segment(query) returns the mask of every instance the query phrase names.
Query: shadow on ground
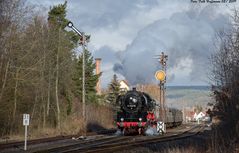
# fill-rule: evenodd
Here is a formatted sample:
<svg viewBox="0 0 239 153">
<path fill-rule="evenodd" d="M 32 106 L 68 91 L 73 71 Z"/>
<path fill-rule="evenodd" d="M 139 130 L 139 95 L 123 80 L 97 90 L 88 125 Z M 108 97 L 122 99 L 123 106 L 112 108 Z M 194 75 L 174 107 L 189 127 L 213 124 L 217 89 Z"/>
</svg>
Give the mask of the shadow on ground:
<svg viewBox="0 0 239 153">
<path fill-rule="evenodd" d="M 110 130 L 109 131 L 113 129 L 109 129 L 106 128 L 99 124 L 95 122 L 90 122 L 92 123 L 88 123 L 87 126 L 87 132 L 96 132 L 98 134 L 107 134 L 107 131 Z"/>
</svg>

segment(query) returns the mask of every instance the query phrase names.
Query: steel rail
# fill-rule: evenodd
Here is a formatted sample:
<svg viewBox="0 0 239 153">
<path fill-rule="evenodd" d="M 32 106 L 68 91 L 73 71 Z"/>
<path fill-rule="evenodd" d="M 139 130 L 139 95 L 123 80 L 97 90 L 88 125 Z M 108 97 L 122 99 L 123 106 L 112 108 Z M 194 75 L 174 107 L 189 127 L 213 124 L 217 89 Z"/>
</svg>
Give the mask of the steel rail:
<svg viewBox="0 0 239 153">
<path fill-rule="evenodd" d="M 59 136 L 44 138 L 29 140 L 28 141 L 28 145 L 32 145 L 42 143 L 44 143 L 58 141 L 68 139 L 72 139 L 72 137 L 79 137 L 79 135 L 67 135 L 65 136 Z M 0 146 L 0 150 L 12 148 L 18 148 L 24 145 L 24 141 L 17 141 L 17 142 L 1 143 Z M 100 134 L 110 134 L 115 132 L 117 130 L 113 129 L 109 129 L 111 130 L 104 130 L 93 132 L 89 132 L 88 131 L 87 136 L 90 136 Z"/>
<path fill-rule="evenodd" d="M 124 141 L 133 137 L 120 136 L 122 137 L 114 136 L 113 137 L 101 138 L 96 139 L 92 140 L 76 142 L 76 143 L 70 145 L 62 146 L 54 148 L 50 148 L 43 150 L 33 152 L 36 153 L 51 153 L 55 152 L 59 153 L 62 152 L 66 152 L 70 150 L 72 150 L 72 148 L 80 148 L 91 147 L 105 144 L 109 144 L 114 143 L 120 141 Z"/>
<path fill-rule="evenodd" d="M 156 137 L 147 139 L 140 140 L 132 139 L 128 141 L 112 143 L 110 144 L 97 145 L 91 146 L 87 146 L 83 148 L 74 148 L 70 150 L 60 152 L 62 153 L 81 152 L 89 153 L 90 152 L 110 152 L 120 150 L 127 148 L 127 149 L 133 147 L 143 145 L 156 143 L 163 142 L 171 141 L 175 140 L 184 139 L 198 134 L 203 128 L 204 127 L 196 126 L 188 130 L 175 135 L 165 136 Z"/>
</svg>

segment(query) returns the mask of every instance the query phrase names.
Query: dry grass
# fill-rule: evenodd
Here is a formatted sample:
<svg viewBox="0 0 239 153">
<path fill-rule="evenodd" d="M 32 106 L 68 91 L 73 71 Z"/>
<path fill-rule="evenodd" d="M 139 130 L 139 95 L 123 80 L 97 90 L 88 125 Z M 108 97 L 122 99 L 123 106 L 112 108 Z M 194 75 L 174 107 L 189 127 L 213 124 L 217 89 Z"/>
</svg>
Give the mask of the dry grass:
<svg viewBox="0 0 239 153">
<path fill-rule="evenodd" d="M 150 93 L 150 97 L 151 96 L 158 101 L 160 100 L 160 95 L 159 86 L 154 84 L 148 84 L 146 85 L 137 85 L 137 87 L 136 87 L 138 91 L 147 92 L 145 93 Z"/>
<path fill-rule="evenodd" d="M 47 127 L 47 126 L 44 128 L 40 127 L 36 128 L 36 126 L 32 125 L 28 128 L 28 139 L 36 139 L 40 138 L 51 137 L 59 135 L 65 135 L 82 134 L 85 130 L 86 125 L 84 123 L 81 112 L 81 109 L 79 109 L 77 114 L 76 112 L 71 115 L 64 118 L 61 124 L 61 129 L 57 129 L 54 127 Z M 99 130 L 112 128 L 114 127 L 113 120 L 113 112 L 111 108 L 106 106 L 103 106 L 95 104 L 90 104 L 86 106 L 87 122 L 87 131 L 95 131 Z M 0 140 L 0 144 L 2 141 L 3 143 L 7 140 L 8 142 L 13 141 L 19 141 L 24 140 L 24 129 L 25 128 L 21 127 L 22 128 L 20 133 L 15 135 L 7 136 L 6 136 Z"/>
<path fill-rule="evenodd" d="M 162 153 L 201 153 L 199 151 L 192 147 L 188 147 L 190 148 L 175 148 L 166 150 Z"/>
<path fill-rule="evenodd" d="M 89 124 L 94 124 L 103 127 L 101 128 L 106 128 L 106 129 L 114 127 L 113 122 L 113 114 L 114 116 L 112 109 L 110 107 L 99 105 L 94 104 L 90 105 L 87 105 L 87 109 L 86 107 L 88 113 L 87 114 L 87 120 Z"/>
<path fill-rule="evenodd" d="M 86 117 L 87 123 L 84 122 L 82 115 L 81 108 L 79 111 L 81 112 L 77 115 L 75 114 L 67 117 L 62 123 L 61 125 L 61 129 L 49 128 L 51 129 L 44 129 L 37 133 L 39 135 L 45 134 L 50 135 L 63 135 L 82 134 L 83 134 L 84 131 L 87 126 L 87 131 L 95 131 L 103 129 L 108 129 L 113 127 L 113 115 L 112 111 L 110 107 L 103 106 L 95 104 L 88 104 L 90 105 L 86 105 Z"/>
<path fill-rule="evenodd" d="M 211 141 L 209 145 L 209 152 L 216 153 L 238 153 L 239 151 L 237 149 L 237 141 L 238 141 L 235 137 L 234 131 L 232 130 L 232 126 L 228 125 L 230 124 L 224 124 L 222 123 L 213 128 L 211 137 Z"/>
<path fill-rule="evenodd" d="M 172 148 L 166 148 L 162 151 L 152 150 L 147 148 L 139 147 L 141 148 L 137 148 L 137 150 L 128 150 L 122 151 L 126 153 L 126 152 L 129 153 L 203 153 L 199 151 L 192 147 L 184 148 L 178 148 L 180 147 Z"/>
<path fill-rule="evenodd" d="M 71 116 L 67 118 L 63 123 L 60 130 L 58 130 L 58 134 L 65 135 L 71 135 L 81 133 L 84 131 L 84 126 L 83 122 L 84 123 L 82 118 L 79 118 L 75 116 Z"/>
</svg>

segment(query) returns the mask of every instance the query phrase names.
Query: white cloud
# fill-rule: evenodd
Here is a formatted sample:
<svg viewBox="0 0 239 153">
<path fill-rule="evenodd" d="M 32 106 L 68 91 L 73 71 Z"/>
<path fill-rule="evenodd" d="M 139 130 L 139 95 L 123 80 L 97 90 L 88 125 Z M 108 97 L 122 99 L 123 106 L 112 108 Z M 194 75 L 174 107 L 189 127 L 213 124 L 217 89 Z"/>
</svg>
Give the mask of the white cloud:
<svg viewBox="0 0 239 153">
<path fill-rule="evenodd" d="M 73 21 L 76 27 L 91 35 L 91 41 L 89 45 L 90 50 L 92 50 L 96 56 L 102 57 L 102 69 L 104 72 L 102 80 L 103 86 L 106 86 L 113 74 L 113 65 L 119 60 L 118 55 L 113 56 L 112 54 L 122 51 L 122 53 L 129 53 L 137 59 L 142 55 L 145 56 L 152 56 L 160 51 L 168 49 L 170 55 L 169 59 L 175 61 L 169 61 L 171 71 L 175 71 L 175 80 L 172 80 L 171 84 L 180 84 L 183 78 L 185 78 L 184 84 L 188 81 L 192 83 L 200 83 L 200 78 L 206 76 L 199 69 L 199 73 L 194 74 L 199 77 L 192 81 L 192 75 L 194 69 L 198 69 L 200 64 L 205 63 L 210 52 L 206 53 L 197 49 L 206 50 L 211 47 L 210 45 L 204 42 L 210 42 L 214 35 L 212 27 L 225 21 L 223 14 L 227 14 L 231 12 L 230 9 L 234 7 L 239 7 L 239 3 L 225 4 L 198 4 L 196 5 L 184 0 L 173 0 L 169 1 L 155 0 L 137 0 L 139 1 L 125 0 L 116 1 L 108 0 L 68 0 L 68 18 Z M 192 52 L 195 52 L 193 56 L 186 60 L 190 66 L 182 70 L 179 68 L 181 63 L 181 58 L 175 58 L 181 56 L 178 51 L 171 51 L 174 49 L 180 49 L 180 47 L 186 50 L 189 49 L 193 49 Z M 210 9 L 208 9 L 202 13 L 202 18 L 192 19 L 185 22 L 183 20 L 189 18 L 178 17 L 177 15 L 185 13 L 193 13 L 193 9 L 202 10 L 210 5 Z M 64 3 L 64 0 L 43 0 L 39 1 L 35 0 L 27 0 L 29 2 L 49 8 L 53 5 Z M 172 17 L 181 19 L 179 21 L 169 22 L 169 24 L 160 24 L 172 19 Z M 213 17 L 218 19 L 212 23 L 216 25 L 210 25 L 211 21 Z M 191 45 L 186 44 L 188 38 L 190 43 L 197 42 Z M 149 65 L 156 68 L 155 63 L 150 63 Z M 189 52 L 183 50 L 180 52 L 189 54 Z M 157 31 L 157 26 L 161 26 L 161 29 Z M 203 15 L 203 13 L 211 16 L 209 17 Z M 107 50 L 107 54 L 102 51 Z M 197 21 L 199 20 L 203 20 L 203 22 Z M 202 32 L 198 32 L 199 28 Z M 196 36 L 192 34 L 196 32 Z M 204 40 L 202 44 L 201 38 Z M 150 48 L 152 52 L 149 54 Z M 151 39 L 146 39 L 147 36 Z M 171 64 L 176 62 L 176 65 Z M 144 60 L 146 61 L 150 62 L 150 60 Z M 195 37 L 189 37 L 190 35 Z M 167 32 L 163 30 L 168 30 Z"/>
<path fill-rule="evenodd" d="M 91 36 L 94 36 L 92 42 L 97 49 L 98 49 L 103 46 L 107 45 L 111 47 L 116 51 L 120 50 L 124 50 L 128 44 L 132 43 L 133 39 L 137 36 L 137 33 L 145 27 L 160 19 L 167 18 L 169 18 L 173 13 L 185 10 L 187 9 L 187 5 L 184 4 L 186 3 L 182 3 L 178 5 L 173 3 L 168 3 L 164 5 L 156 5 L 149 8 L 146 6 L 142 4 L 137 5 L 138 9 L 136 9 L 130 12 L 123 18 L 118 20 L 118 24 L 115 28 L 113 25 L 109 25 L 105 27 L 99 27 L 92 31 L 93 35 Z"/>
<path fill-rule="evenodd" d="M 92 31 L 91 37 L 92 35 L 91 44 L 96 48 L 94 49 L 99 49 L 104 46 L 106 46 L 106 45 L 112 48 L 113 48 L 114 51 L 123 50 L 124 50 L 126 45 L 130 42 L 131 42 L 131 39 L 125 36 L 121 33 L 116 31 L 117 30 L 111 30 L 101 29 L 98 31 Z"/>
<path fill-rule="evenodd" d="M 185 59 L 185 56 L 190 56 L 192 60 L 192 72 L 187 75 L 186 79 L 191 82 L 206 84 L 202 79 L 207 77 L 203 70 L 205 67 L 206 62 L 210 56 L 212 50 L 211 49 L 213 45 L 213 39 L 216 32 L 222 28 L 229 26 L 228 23 L 228 18 L 224 15 L 220 14 L 216 14 L 212 18 L 209 13 L 214 13 L 213 9 L 209 6 L 199 11 L 189 10 L 172 14 L 170 18 L 166 19 L 161 19 L 157 20 L 153 23 L 146 26 L 140 31 L 130 45 L 127 46 L 126 50 L 122 53 L 123 55 L 120 65 L 118 63 L 115 67 L 115 70 L 120 73 L 124 75 L 129 82 L 133 84 L 142 83 L 149 83 L 154 81 L 153 74 L 156 71 L 159 64 L 157 65 L 153 62 L 152 57 L 162 51 L 169 55 L 169 59 L 168 64 L 169 68 L 176 67 L 182 59 Z M 136 68 L 140 65 L 140 69 Z"/>
<path fill-rule="evenodd" d="M 175 66 L 169 69 L 167 75 L 168 73 L 167 77 L 169 81 L 169 86 L 170 85 L 190 85 L 192 83 L 188 77 L 192 71 L 193 66 L 192 68 L 193 61 L 190 57 L 186 57 L 186 58 L 181 59 L 178 64 L 178 65 Z M 171 80 L 173 81 L 170 82 L 170 80 Z"/>
</svg>

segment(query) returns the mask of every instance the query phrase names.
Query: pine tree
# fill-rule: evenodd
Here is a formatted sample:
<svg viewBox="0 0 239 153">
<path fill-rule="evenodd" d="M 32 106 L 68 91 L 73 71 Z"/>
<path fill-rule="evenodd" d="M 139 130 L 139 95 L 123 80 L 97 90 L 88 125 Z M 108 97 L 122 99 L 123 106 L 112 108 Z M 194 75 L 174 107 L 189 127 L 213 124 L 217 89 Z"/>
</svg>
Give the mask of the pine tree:
<svg viewBox="0 0 239 153">
<path fill-rule="evenodd" d="M 51 34 L 50 35 L 54 37 L 59 35 L 59 29 L 63 35 L 60 36 L 66 38 L 63 40 L 67 41 L 68 44 L 66 45 L 70 45 L 68 47 L 72 49 L 76 47 L 77 47 L 77 43 L 79 39 L 79 36 L 72 31 L 66 31 L 65 29 L 69 21 L 70 20 L 66 19 L 66 12 L 67 2 L 66 0 L 64 4 L 60 4 L 52 7 L 48 13 L 48 19 L 49 29 Z M 51 38 L 56 41 L 58 40 Z"/>
<path fill-rule="evenodd" d="M 85 56 L 85 94 L 86 101 L 87 103 L 92 102 L 97 102 L 97 98 L 96 85 L 101 74 L 94 74 L 95 69 L 95 65 L 96 66 L 92 55 L 88 50 L 84 50 Z M 81 102 L 82 100 L 82 68 L 83 60 L 82 55 L 84 54 L 81 54 L 77 60 L 76 67 L 76 71 L 74 76 L 73 79 L 75 82 L 76 88 L 75 93 Z"/>
<path fill-rule="evenodd" d="M 68 21 L 66 18 L 66 12 L 67 2 L 52 7 L 48 13 L 48 24 L 49 28 L 48 47 L 49 52 L 51 52 L 51 57 L 48 68 L 51 68 L 47 72 L 49 73 L 49 81 L 54 82 L 54 96 L 57 118 L 57 125 L 59 129 L 60 127 L 61 117 L 65 107 L 63 101 L 67 101 L 67 113 L 69 114 L 71 111 L 71 107 L 72 107 L 70 98 L 72 87 L 72 71 L 71 67 L 73 62 L 72 57 L 74 55 L 73 50 L 77 45 L 77 42 L 79 38 L 75 33 L 66 31 L 65 28 L 67 25 Z M 49 107 L 47 107 L 47 112 L 49 112 Z M 49 103 L 46 105 L 49 106 Z"/>
<path fill-rule="evenodd" d="M 117 78 L 117 76 L 115 73 L 111 82 L 108 87 L 109 93 L 107 97 L 107 101 L 113 105 L 117 104 L 116 103 L 116 100 L 117 98 L 120 94 L 120 86 L 119 82 Z"/>
</svg>

